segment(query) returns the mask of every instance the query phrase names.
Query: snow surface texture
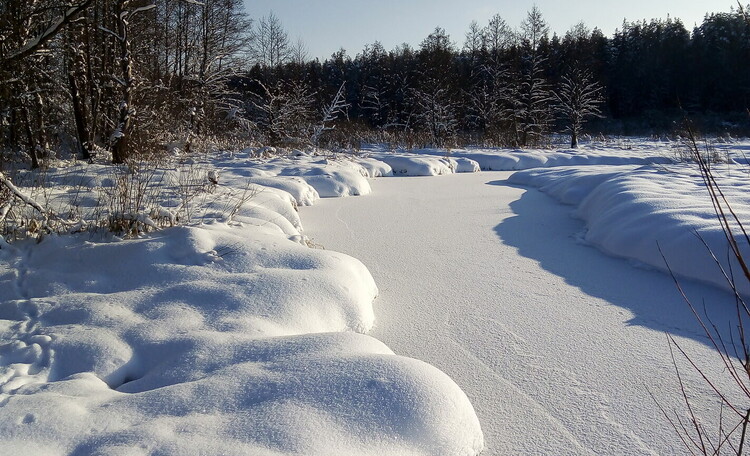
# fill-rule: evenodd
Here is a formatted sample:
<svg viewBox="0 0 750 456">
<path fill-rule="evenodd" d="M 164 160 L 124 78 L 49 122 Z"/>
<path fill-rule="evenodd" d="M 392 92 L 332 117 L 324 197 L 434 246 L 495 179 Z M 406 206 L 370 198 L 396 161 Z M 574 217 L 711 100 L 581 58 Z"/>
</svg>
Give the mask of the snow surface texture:
<svg viewBox="0 0 750 456">
<path fill-rule="evenodd" d="M 585 223 L 570 216 L 571 209 L 535 189 L 508 184 L 509 171 L 452 175 L 427 179 L 383 179 L 373 182 L 373 194 L 367 198 L 327 200 L 300 211 L 308 234 L 314 241 L 363 260 L 381 289 L 376 309 L 377 323 L 372 334 L 398 353 L 424 360 L 445 372 L 465 391 L 479 416 L 486 442 L 484 455 L 667 455 L 688 453 L 648 392 L 652 392 L 662 407 L 687 417 L 664 332 L 669 332 L 719 386 L 733 392 L 729 376 L 669 277 L 657 270 L 632 267 L 628 261 L 604 254 L 578 240 Z M 724 329 L 736 315 L 732 295 L 714 287 L 683 279 L 683 286 L 694 302 L 705 303 L 712 321 Z M 684 360 L 678 359 L 684 383 L 689 390 L 693 408 L 708 428 L 714 429 L 720 410 L 708 384 Z M 724 409 L 724 423 L 731 421 Z"/>
<path fill-rule="evenodd" d="M 296 197 L 298 205 L 312 205 L 318 198 L 368 195 L 371 189 L 367 178 L 392 175 L 390 168 L 384 163 L 366 159 L 361 160 L 344 158 L 328 158 L 301 152 L 297 152 L 288 157 L 279 158 L 275 157 L 258 161 L 256 152 L 249 150 L 228 159 L 213 163 L 219 168 L 225 170 L 224 175 L 235 175 L 243 181 L 283 189 Z"/>
<path fill-rule="evenodd" d="M 342 254 L 307 247 L 295 206 L 314 202 L 318 195 L 343 196 L 370 192 L 365 175 L 390 173 L 386 164 L 304 157 L 266 161 L 254 167 L 237 158 L 234 170 L 225 165 L 211 171 L 210 177 L 222 183 L 206 204 L 203 219 L 218 220 L 195 226 L 171 228 L 132 240 L 97 240 L 90 235 L 50 236 L 40 243 L 26 242 L 0 245 L 0 443 L 5 453 L 22 455 L 249 454 L 476 455 L 483 449 L 483 436 L 476 414 L 462 390 L 442 372 L 421 361 L 397 356 L 381 342 L 365 334 L 374 324 L 373 301 L 379 292 L 368 270 L 359 261 Z M 101 174 L 105 168 L 51 170 L 49 180 L 71 179 L 79 201 L 92 198 L 99 186 L 115 185 Z M 227 201 L 223 198 L 238 194 L 252 197 Z M 224 216 L 227 204 L 236 204 L 230 217 Z"/>
<path fill-rule="evenodd" d="M 705 281 L 729 290 L 731 286 L 720 269 L 712 263 L 709 247 L 726 272 L 740 274 L 741 269 L 736 260 L 728 261 L 728 247 L 724 233 L 719 225 L 706 189 L 694 165 L 672 165 L 663 167 L 601 166 L 574 167 L 520 171 L 508 179 L 511 183 L 534 186 L 563 202 L 577 206 L 575 214 L 586 222 L 585 240 L 608 253 L 632 259 L 646 265 L 667 271 L 667 265 L 679 276 Z M 740 220 L 750 220 L 750 191 L 745 166 L 726 165 L 714 167 L 718 183 Z M 750 295 L 750 286 L 745 280 L 737 280 L 741 293 Z M 742 240 L 739 247 L 750 257 L 750 247 Z"/>
</svg>

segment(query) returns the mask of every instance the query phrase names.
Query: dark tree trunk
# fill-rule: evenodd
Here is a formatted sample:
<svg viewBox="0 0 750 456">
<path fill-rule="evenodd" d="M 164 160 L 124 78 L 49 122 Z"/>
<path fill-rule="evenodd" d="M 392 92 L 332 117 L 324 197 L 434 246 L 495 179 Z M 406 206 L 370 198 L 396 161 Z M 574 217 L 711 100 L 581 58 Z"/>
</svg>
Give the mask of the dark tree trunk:
<svg viewBox="0 0 750 456">
<path fill-rule="evenodd" d="M 133 80 L 133 72 L 129 38 L 128 33 L 128 14 L 125 10 L 129 0 L 119 0 L 116 8 L 118 31 L 118 37 L 120 48 L 120 64 L 122 76 L 121 82 L 122 88 L 122 100 L 119 107 L 118 125 L 115 134 L 114 143 L 112 147 L 113 159 L 113 163 L 118 164 L 124 163 L 129 154 L 128 143 L 132 122 L 131 111 Z"/>
<path fill-rule="evenodd" d="M 24 129 L 26 134 L 28 143 L 27 147 L 27 152 L 30 157 L 31 161 L 31 165 L 32 169 L 37 169 L 40 167 L 39 164 L 36 140 L 33 133 L 30 121 L 30 117 L 28 109 L 29 108 L 23 107 L 21 112 L 22 114 L 22 121 L 24 125 Z"/>
<path fill-rule="evenodd" d="M 80 90 L 73 71 L 69 72 L 69 81 L 72 105 L 79 145 L 79 151 L 83 159 L 88 160 L 91 158 L 90 150 L 91 144 L 91 137 L 89 128 L 87 111 L 85 102 L 81 98 Z"/>
</svg>

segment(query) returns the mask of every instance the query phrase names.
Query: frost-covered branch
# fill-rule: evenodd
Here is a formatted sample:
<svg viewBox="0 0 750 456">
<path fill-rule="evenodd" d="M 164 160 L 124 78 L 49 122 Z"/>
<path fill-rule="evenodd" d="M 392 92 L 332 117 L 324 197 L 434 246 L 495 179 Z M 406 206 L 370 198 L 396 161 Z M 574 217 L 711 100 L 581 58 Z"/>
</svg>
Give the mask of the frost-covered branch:
<svg viewBox="0 0 750 456">
<path fill-rule="evenodd" d="M 24 204 L 28 205 L 36 210 L 40 213 L 46 216 L 48 215 L 48 212 L 40 205 L 30 197 L 24 193 L 19 189 L 0 171 L 0 183 L 5 187 L 16 197 L 21 200 Z"/>
<path fill-rule="evenodd" d="M 41 214 L 44 220 L 43 225 L 46 226 L 49 220 L 53 220 L 61 225 L 69 227 L 75 225 L 77 222 L 63 218 L 52 211 L 46 209 L 29 196 L 16 187 L 7 176 L 0 172 L 0 186 L 5 187 L 16 198 L 24 204 L 29 206 Z M 11 201 L 7 201 L 0 209 L 0 222 L 3 222 L 10 212 L 13 205 Z"/>
<path fill-rule="evenodd" d="M 600 107 L 603 102 L 602 97 L 602 87 L 596 82 L 588 71 L 575 69 L 562 76 L 560 88 L 555 94 L 558 110 L 568 121 L 567 129 L 571 134 L 571 148 L 577 148 L 579 135 L 587 119 L 595 117 L 603 118 Z"/>
<path fill-rule="evenodd" d="M 252 95 L 249 100 L 251 115 L 254 119 L 256 124 L 263 130 L 272 144 L 276 144 L 289 139 L 298 140 L 303 137 L 309 138 L 312 111 L 313 95 L 303 83 L 288 83 L 280 82 L 273 85 L 267 85 L 260 81 L 254 81 L 260 90 Z"/>
<path fill-rule="evenodd" d="M 350 106 L 346 101 L 346 82 L 343 81 L 331 103 L 323 109 L 323 114 L 321 122 L 315 128 L 312 137 L 312 142 L 317 146 L 319 143 L 320 137 L 325 131 L 329 131 L 336 128 L 328 125 L 342 115 L 346 115 L 348 107 Z"/>
<path fill-rule="evenodd" d="M 52 39 L 63 27 L 74 19 L 82 12 L 90 6 L 93 0 L 84 0 L 83 3 L 70 7 L 40 34 L 35 37 L 16 50 L 11 52 L 7 57 L 3 58 L 1 62 L 5 64 L 28 57 L 38 51 L 44 45 Z"/>
</svg>

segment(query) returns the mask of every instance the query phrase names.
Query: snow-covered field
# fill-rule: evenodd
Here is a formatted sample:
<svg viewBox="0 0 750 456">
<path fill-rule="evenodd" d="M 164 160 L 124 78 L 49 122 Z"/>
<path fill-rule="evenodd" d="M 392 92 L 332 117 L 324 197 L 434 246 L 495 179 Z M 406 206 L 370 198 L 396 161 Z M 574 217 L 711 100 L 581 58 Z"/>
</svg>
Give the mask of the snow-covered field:
<svg viewBox="0 0 750 456">
<path fill-rule="evenodd" d="M 155 209 L 142 215 L 147 224 L 187 218 L 190 223 L 126 240 L 89 232 L 0 244 L 0 445 L 10 454 L 46 455 L 131 454 L 334 454 L 453 455 L 492 454 L 637 454 L 681 452 L 680 443 L 643 386 L 648 387 L 665 407 L 681 407 L 663 331 L 673 333 L 712 374 L 722 368 L 666 274 L 657 241 L 693 297 L 704 300 L 718 318 L 732 319 L 732 301 L 695 231 L 720 252 L 723 238 L 694 167 L 673 163 L 672 144 L 646 141 L 586 146 L 580 151 L 422 151 L 418 154 L 371 149 L 359 156 L 323 156 L 300 153 L 264 159 L 254 150 L 199 159 L 153 171 L 150 180 L 165 187 L 150 199 Z M 121 183 L 106 165 L 62 165 L 42 175 L 18 175 L 19 188 L 65 213 L 75 209 L 84 215 Z M 745 165 L 724 163 L 715 168 L 738 214 L 746 219 L 750 209 Z M 189 183 L 206 178 L 219 182 L 193 198 L 181 197 Z M 695 407 L 710 418 L 717 404 L 698 394 Z M 687 383 L 699 393 L 707 388 L 696 373 L 686 372 Z M 725 148 L 740 163 L 743 143 Z M 29 182 L 52 181 L 45 191 L 33 191 Z M 559 204 L 527 186 L 536 187 L 569 206 Z M 518 173 L 477 172 L 528 169 Z M 446 176 L 402 179 L 391 176 Z M 606 256 L 590 246 L 632 262 Z M 366 198 L 327 199 L 361 194 Z"/>
</svg>

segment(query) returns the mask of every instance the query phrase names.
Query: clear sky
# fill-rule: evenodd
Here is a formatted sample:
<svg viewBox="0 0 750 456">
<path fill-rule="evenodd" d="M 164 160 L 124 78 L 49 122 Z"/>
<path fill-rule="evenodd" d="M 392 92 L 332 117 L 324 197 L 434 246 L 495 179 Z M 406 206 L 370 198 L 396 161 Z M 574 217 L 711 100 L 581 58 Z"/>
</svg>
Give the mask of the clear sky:
<svg viewBox="0 0 750 456">
<path fill-rule="evenodd" d="M 495 14 L 499 14 L 513 27 L 517 27 L 534 4 L 539 7 L 552 31 L 561 35 L 581 20 L 591 28 L 598 27 L 608 36 L 621 26 L 624 19 L 631 21 L 644 19 L 673 17 L 680 18 L 689 30 L 701 22 L 706 12 L 726 12 L 738 4 L 732 0 L 562 0 L 539 0 L 535 1 L 491 0 L 245 0 L 246 9 L 252 18 L 258 18 L 272 11 L 279 17 L 293 41 L 300 37 L 305 41 L 312 57 L 327 58 L 342 46 L 353 57 L 367 44 L 379 41 L 389 50 L 404 42 L 416 47 L 436 26 L 444 27 L 454 42 L 461 46 L 470 23 L 474 19 L 482 26 Z"/>
</svg>

